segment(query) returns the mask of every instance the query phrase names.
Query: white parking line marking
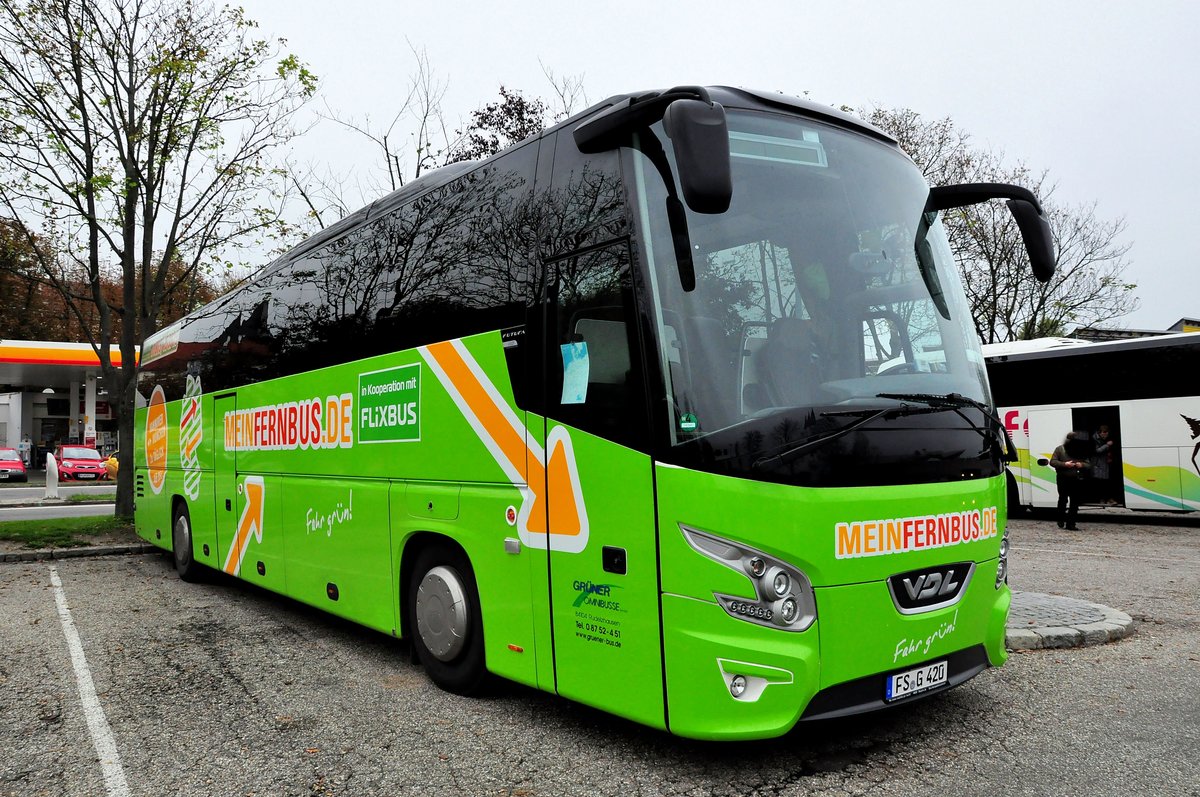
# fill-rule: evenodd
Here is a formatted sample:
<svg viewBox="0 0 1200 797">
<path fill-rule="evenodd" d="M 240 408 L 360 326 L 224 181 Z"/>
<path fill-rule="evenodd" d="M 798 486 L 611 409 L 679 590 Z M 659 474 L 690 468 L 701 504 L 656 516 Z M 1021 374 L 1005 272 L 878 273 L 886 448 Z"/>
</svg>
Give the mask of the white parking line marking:
<svg viewBox="0 0 1200 797">
<path fill-rule="evenodd" d="M 62 625 L 74 671 L 87 725 L 100 763 L 107 792 L 110 797 L 129 797 L 130 792 L 111 729 L 97 696 L 94 684 L 58 573 L 54 566 L 49 567 L 59 617 Z"/>
</svg>

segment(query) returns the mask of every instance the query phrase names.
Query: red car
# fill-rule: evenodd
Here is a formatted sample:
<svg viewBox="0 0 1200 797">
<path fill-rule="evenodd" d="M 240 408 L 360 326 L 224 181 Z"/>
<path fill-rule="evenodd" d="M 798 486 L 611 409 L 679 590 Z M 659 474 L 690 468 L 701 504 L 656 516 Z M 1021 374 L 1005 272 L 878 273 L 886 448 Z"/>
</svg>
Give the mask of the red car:
<svg viewBox="0 0 1200 797">
<path fill-rule="evenodd" d="M 12 448 L 0 448 L 0 480 L 25 482 L 27 479 L 26 469 L 18 451 Z"/>
<path fill-rule="evenodd" d="M 58 464 L 60 480 L 107 480 L 108 476 L 102 459 L 98 451 L 94 448 L 79 446 L 58 446 L 55 451 L 55 458 Z"/>
</svg>

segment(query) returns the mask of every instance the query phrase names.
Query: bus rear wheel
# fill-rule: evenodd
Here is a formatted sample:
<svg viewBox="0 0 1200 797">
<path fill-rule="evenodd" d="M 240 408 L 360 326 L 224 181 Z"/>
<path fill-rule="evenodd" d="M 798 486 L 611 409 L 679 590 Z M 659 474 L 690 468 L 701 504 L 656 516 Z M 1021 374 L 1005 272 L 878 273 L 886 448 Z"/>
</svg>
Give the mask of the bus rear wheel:
<svg viewBox="0 0 1200 797">
<path fill-rule="evenodd" d="M 178 574 L 182 580 L 190 582 L 198 581 L 200 577 L 200 565 L 193 559 L 193 543 L 189 512 L 185 503 L 179 502 L 173 514 L 172 531 L 172 548 L 174 564 Z"/>
<path fill-rule="evenodd" d="M 450 546 L 437 544 L 424 547 L 417 555 L 408 588 L 407 617 L 414 650 L 432 681 L 443 690 L 462 695 L 476 694 L 485 685 L 486 677 L 481 610 L 472 568 L 465 555 Z"/>
</svg>

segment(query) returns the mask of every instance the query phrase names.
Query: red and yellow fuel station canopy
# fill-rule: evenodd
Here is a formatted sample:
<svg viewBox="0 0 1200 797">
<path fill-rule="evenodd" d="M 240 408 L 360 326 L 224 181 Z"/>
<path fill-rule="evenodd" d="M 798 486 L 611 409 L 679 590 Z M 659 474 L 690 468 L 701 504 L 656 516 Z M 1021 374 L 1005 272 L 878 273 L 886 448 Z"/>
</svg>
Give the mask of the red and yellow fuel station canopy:
<svg viewBox="0 0 1200 797">
<path fill-rule="evenodd" d="M 25 341 L 0 339 L 0 391 L 9 390 L 56 388 L 67 388 L 73 382 L 83 382 L 89 372 L 99 375 L 100 360 L 96 350 L 89 344 L 40 341 Z M 118 367 L 123 363 L 119 348 L 115 345 L 110 347 L 110 357 L 113 364 Z"/>
</svg>

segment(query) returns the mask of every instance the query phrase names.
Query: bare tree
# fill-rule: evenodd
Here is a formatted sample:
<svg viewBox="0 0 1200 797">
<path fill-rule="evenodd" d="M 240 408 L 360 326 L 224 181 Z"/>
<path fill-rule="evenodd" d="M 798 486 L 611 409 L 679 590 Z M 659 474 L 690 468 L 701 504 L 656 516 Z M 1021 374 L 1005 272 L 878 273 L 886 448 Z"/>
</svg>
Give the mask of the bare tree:
<svg viewBox="0 0 1200 797">
<path fill-rule="evenodd" d="M 452 132 L 442 105 L 450 82 L 433 68 L 426 51 L 409 43 L 415 66 L 402 102 L 385 124 L 376 124 L 368 114 L 358 118 L 343 114 L 327 106 L 319 118 L 361 136 L 369 142 L 371 177 L 365 181 L 353 181 L 329 168 L 288 163 L 288 181 L 306 205 L 310 224 L 320 230 L 383 194 L 393 191 L 430 170 L 459 161 L 485 158 L 574 113 L 588 102 L 582 75 L 560 77 L 542 63 L 542 70 L 554 93 L 548 101 L 500 85 L 498 99 L 482 105 L 472 112 L 469 121 Z"/>
<path fill-rule="evenodd" d="M 0 206 L 32 234 L 55 244 L 54 256 L 44 255 L 48 247 L 35 247 L 43 274 L 62 294 L 80 320 L 89 302 L 99 311 L 99 330 L 92 340 L 119 413 L 120 466 L 116 512 L 131 515 L 133 426 L 137 369 L 135 350 L 157 327 L 162 298 L 204 266 L 223 265 L 238 244 L 257 245 L 279 223 L 278 175 L 265 160 L 272 149 L 291 137 L 290 117 L 315 90 L 315 78 L 294 56 L 282 53 L 283 42 L 255 38 L 255 24 L 236 8 L 215 6 L 203 0 L 0 0 Z M 113 367 L 106 342 L 118 329 L 123 366 Z M 106 276 L 121 284 L 120 299 L 112 302 L 101 288 Z"/>
<path fill-rule="evenodd" d="M 1125 220 L 1105 220 L 1096 216 L 1097 203 L 1069 206 L 1054 202 L 1055 185 L 1049 181 L 1048 172 L 1036 172 L 1023 163 L 1007 165 L 1003 154 L 975 147 L 969 134 L 958 128 L 950 118 L 929 121 L 913 110 L 904 108 L 859 110 L 860 116 L 894 136 L 933 186 L 976 181 L 1020 184 L 1037 194 L 1045 207 L 1054 236 L 1057 269 L 1049 283 L 1039 283 L 1030 270 L 1022 239 L 1010 213 L 1002 203 L 987 203 L 946 211 L 941 215 L 962 274 L 977 331 L 985 343 L 1065 334 L 1072 325 L 1088 326 L 1110 322 L 1137 309 L 1136 285 L 1124 278 L 1131 244 L 1124 242 Z"/>
<path fill-rule="evenodd" d="M 562 120 L 590 105 L 585 87 L 583 74 L 558 76 L 550 67 L 539 60 L 539 64 L 545 77 L 552 87 L 554 95 L 550 107 L 555 123 Z"/>
<path fill-rule="evenodd" d="M 384 124 L 377 124 L 368 113 L 359 118 L 341 113 L 328 105 L 318 114 L 320 119 L 354 133 L 370 142 L 375 161 L 365 181 L 351 181 L 345 174 L 335 172 L 326 166 L 287 164 L 286 171 L 291 188 L 296 191 L 307 209 L 311 226 L 322 229 L 337 221 L 372 199 L 398 189 L 431 169 L 443 165 L 446 153 L 455 145 L 456 139 L 448 132 L 442 105 L 449 81 L 437 73 L 430 63 L 426 50 L 408 42 L 415 64 L 402 102 Z"/>
<path fill-rule="evenodd" d="M 856 112 L 860 117 L 896 138 L 900 146 L 915 162 L 931 185 L 955 184 L 969 181 L 977 168 L 978 151 L 972 146 L 970 134 L 958 128 L 950 118 L 927 120 L 914 110 L 903 108 L 860 109 Z M 842 106 L 848 112 L 855 113 L 854 109 Z"/>
</svg>

